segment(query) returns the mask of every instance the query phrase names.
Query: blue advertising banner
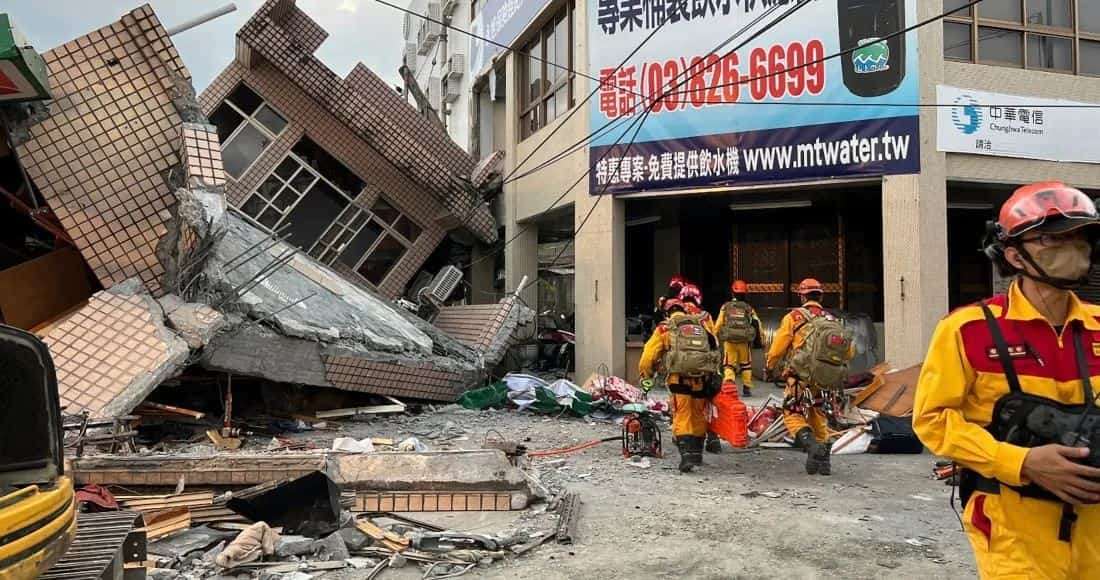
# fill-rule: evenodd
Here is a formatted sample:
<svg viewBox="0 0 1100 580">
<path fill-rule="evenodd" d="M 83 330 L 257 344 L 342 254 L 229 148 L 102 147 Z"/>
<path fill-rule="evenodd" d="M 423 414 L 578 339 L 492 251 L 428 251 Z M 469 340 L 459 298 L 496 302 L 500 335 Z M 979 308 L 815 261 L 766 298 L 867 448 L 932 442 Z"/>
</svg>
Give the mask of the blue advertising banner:
<svg viewBox="0 0 1100 580">
<path fill-rule="evenodd" d="M 551 0 L 485 0 L 472 21 L 470 31 L 475 35 L 484 37 L 509 47 L 523 31 L 548 4 Z M 469 65 L 469 73 L 474 76 L 482 74 L 495 56 L 504 50 L 500 47 L 470 36 Z"/>
<path fill-rule="evenodd" d="M 734 54 L 724 54 L 740 41 L 735 40 L 719 53 L 710 52 L 731 35 L 748 26 L 738 38 L 746 38 L 797 6 L 796 0 L 589 0 L 589 69 L 603 81 L 589 111 L 592 132 L 616 120 L 615 128 L 604 132 L 590 142 L 590 193 L 597 194 L 743 185 L 919 172 L 918 109 L 897 105 L 918 102 L 919 84 L 916 32 L 886 40 L 881 39 L 916 22 L 916 0 L 813 0 Z M 615 67 L 665 20 L 665 26 L 616 72 Z M 652 109 L 631 147 L 626 147 L 647 107 Z M 854 53 L 821 62 L 814 62 L 855 46 Z"/>
</svg>

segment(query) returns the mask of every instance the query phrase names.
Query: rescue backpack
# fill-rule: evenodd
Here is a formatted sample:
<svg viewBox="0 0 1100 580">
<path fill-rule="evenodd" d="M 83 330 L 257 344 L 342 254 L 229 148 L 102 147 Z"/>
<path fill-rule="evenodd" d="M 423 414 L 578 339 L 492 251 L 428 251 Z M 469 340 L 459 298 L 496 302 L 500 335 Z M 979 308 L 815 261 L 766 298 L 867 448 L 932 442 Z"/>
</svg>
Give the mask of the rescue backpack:
<svg viewBox="0 0 1100 580">
<path fill-rule="evenodd" d="M 792 355 L 789 363 L 790 367 L 801 380 L 813 386 L 830 389 L 842 388 L 848 376 L 848 356 L 853 340 L 852 333 L 845 328 L 842 321 L 826 312 L 816 316 L 806 308 L 797 309 L 805 319 L 795 332 L 805 329 L 805 341 Z"/>
<path fill-rule="evenodd" d="M 669 337 L 669 348 L 664 360 L 664 368 L 667 373 L 688 377 L 702 377 L 716 373 L 720 362 L 719 354 L 711 345 L 707 331 L 703 323 L 703 315 L 683 315 L 671 318 L 665 322 Z"/>
<path fill-rule="evenodd" d="M 737 300 L 733 300 L 723 305 L 724 315 L 723 325 L 718 330 L 718 337 L 722 342 L 743 343 L 751 343 L 756 339 L 757 330 L 753 319 L 751 306 L 745 302 Z"/>
</svg>

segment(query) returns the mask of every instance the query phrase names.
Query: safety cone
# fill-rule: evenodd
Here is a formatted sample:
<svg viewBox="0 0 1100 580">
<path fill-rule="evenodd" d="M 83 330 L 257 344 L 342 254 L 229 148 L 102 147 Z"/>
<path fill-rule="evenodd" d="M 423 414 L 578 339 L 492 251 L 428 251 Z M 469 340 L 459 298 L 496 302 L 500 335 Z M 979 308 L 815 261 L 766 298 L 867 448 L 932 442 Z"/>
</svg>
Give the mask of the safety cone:
<svg viewBox="0 0 1100 580">
<path fill-rule="evenodd" d="M 748 444 L 747 423 L 748 419 L 747 408 L 739 396 L 736 384 L 731 381 L 723 383 L 720 393 L 713 398 L 712 403 L 717 410 L 717 415 L 710 423 L 710 430 L 737 448 L 745 448 Z"/>
</svg>

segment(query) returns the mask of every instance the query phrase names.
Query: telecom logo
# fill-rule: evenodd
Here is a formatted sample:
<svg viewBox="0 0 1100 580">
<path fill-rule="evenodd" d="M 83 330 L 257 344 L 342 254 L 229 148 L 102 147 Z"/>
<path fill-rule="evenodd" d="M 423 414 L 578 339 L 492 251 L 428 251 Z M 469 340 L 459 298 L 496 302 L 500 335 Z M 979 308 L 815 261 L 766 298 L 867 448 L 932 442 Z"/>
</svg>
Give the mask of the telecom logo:
<svg viewBox="0 0 1100 580">
<path fill-rule="evenodd" d="M 889 70 L 890 50 L 887 41 L 874 38 L 860 41 L 860 46 L 853 52 L 852 57 L 854 69 L 857 74 L 867 74 Z"/>
<path fill-rule="evenodd" d="M 954 99 L 954 105 L 952 109 L 951 117 L 953 125 L 963 134 L 970 135 L 976 133 L 981 126 L 982 122 L 982 112 L 976 100 L 970 95 L 963 94 Z"/>
</svg>

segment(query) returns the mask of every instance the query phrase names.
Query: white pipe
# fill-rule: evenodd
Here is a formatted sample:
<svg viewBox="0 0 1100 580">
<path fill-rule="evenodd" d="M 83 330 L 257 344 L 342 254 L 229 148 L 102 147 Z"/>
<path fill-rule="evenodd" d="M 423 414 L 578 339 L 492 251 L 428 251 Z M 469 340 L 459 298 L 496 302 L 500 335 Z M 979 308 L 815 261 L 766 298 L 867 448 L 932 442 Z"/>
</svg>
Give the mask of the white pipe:
<svg viewBox="0 0 1100 580">
<path fill-rule="evenodd" d="M 235 3 L 230 3 L 213 11 L 184 22 L 171 28 L 167 29 L 168 36 L 173 36 L 201 25 L 237 10 Z"/>
</svg>

